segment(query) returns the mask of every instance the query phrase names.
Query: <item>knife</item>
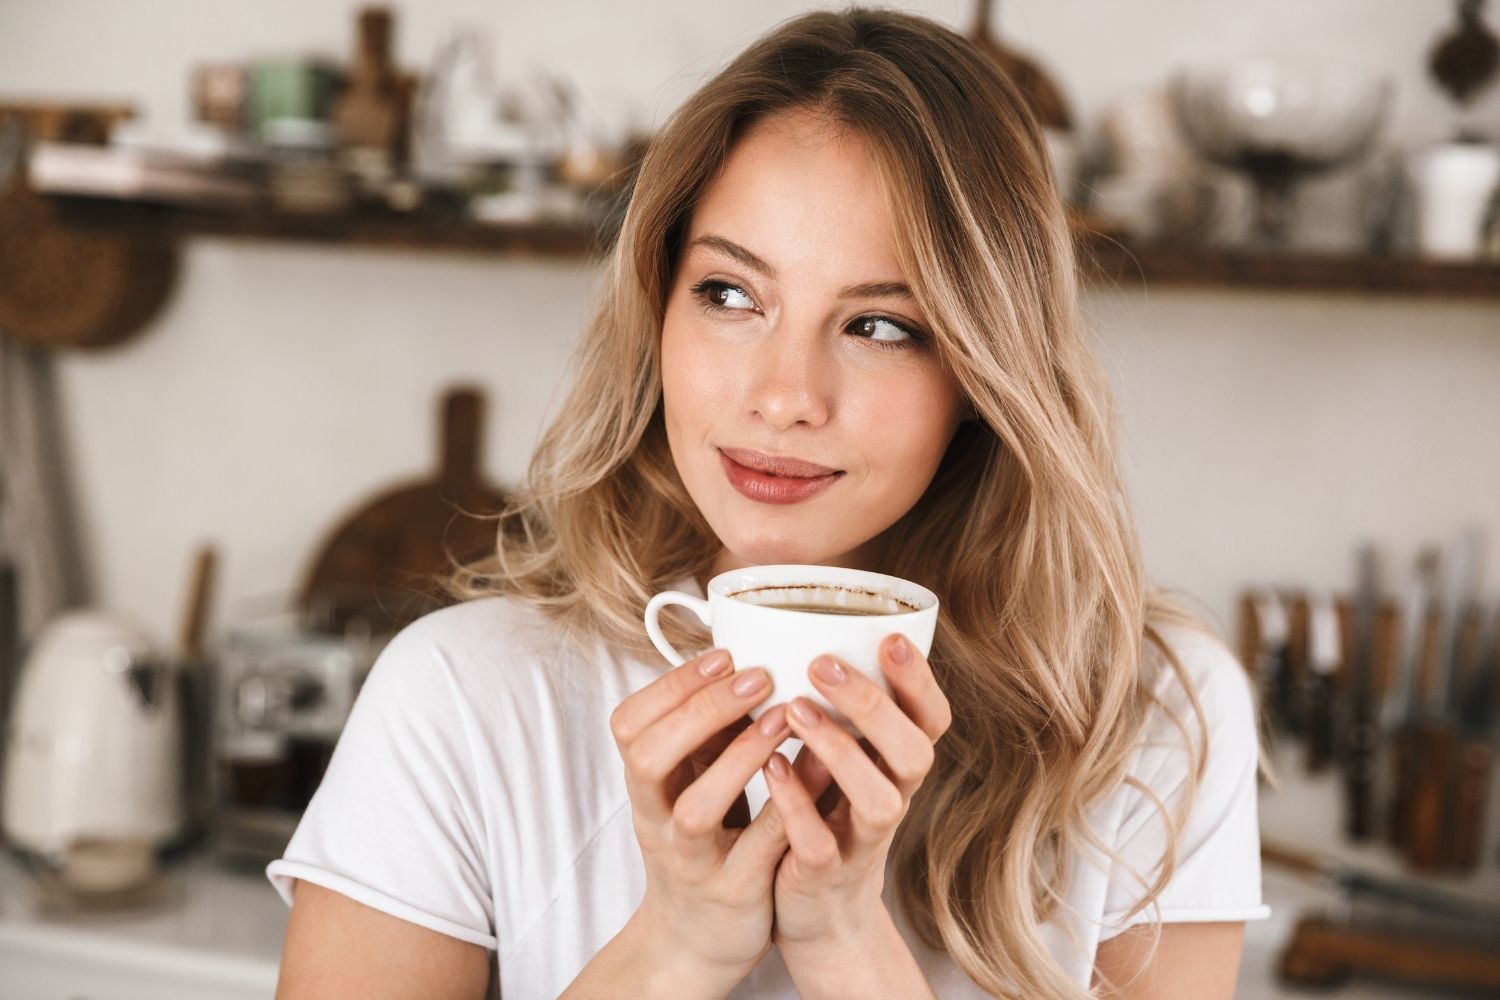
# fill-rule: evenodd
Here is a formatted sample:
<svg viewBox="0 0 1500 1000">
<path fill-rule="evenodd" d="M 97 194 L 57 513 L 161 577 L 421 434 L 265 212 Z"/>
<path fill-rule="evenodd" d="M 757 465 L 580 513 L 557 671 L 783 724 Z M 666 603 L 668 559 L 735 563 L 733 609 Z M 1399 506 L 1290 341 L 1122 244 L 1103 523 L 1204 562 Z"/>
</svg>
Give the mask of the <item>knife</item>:
<svg viewBox="0 0 1500 1000">
<path fill-rule="evenodd" d="M 1408 862 L 1419 869 L 1440 869 L 1453 861 L 1451 820 L 1454 780 L 1462 752 L 1457 725 L 1457 702 L 1462 695 L 1457 679 L 1461 629 L 1479 588 L 1479 554 L 1483 536 L 1473 528 L 1460 535 L 1450 551 L 1439 619 L 1438 652 L 1435 675 L 1415 734 L 1416 782 L 1409 807 L 1406 849 Z"/>
<path fill-rule="evenodd" d="M 1458 869 L 1471 869 L 1478 863 L 1485 810 L 1490 792 L 1493 751 L 1490 740 L 1494 717 L 1495 679 L 1500 667 L 1500 607 L 1485 617 L 1477 648 L 1477 656 L 1472 660 L 1462 702 L 1460 721 L 1463 736 L 1453 794 L 1452 813 L 1453 818 L 1452 861 Z"/>
<path fill-rule="evenodd" d="M 1345 829 L 1350 838 L 1358 842 L 1373 836 L 1375 825 L 1373 800 L 1378 732 L 1373 687 L 1376 616 L 1381 602 L 1378 553 L 1372 544 L 1364 543 L 1356 551 L 1357 579 L 1351 643 L 1347 663 L 1347 696 L 1344 701 L 1343 740 L 1341 759 L 1345 789 Z"/>
<path fill-rule="evenodd" d="M 1496 715 L 1496 687 L 1500 680 L 1500 641 L 1500 602 L 1485 618 L 1486 624 L 1477 647 L 1478 654 L 1473 662 L 1472 675 L 1467 684 L 1460 716 L 1461 723 L 1467 735 L 1477 739 L 1486 739 L 1492 734 Z"/>
<path fill-rule="evenodd" d="M 1440 552 L 1435 546 L 1425 546 L 1418 555 L 1416 569 L 1403 595 L 1398 623 L 1401 633 L 1401 652 L 1381 707 L 1380 724 L 1384 734 L 1382 745 L 1389 745 L 1388 762 L 1379 771 L 1390 776 L 1387 840 L 1394 846 L 1404 846 L 1408 831 L 1410 803 L 1417 784 L 1416 736 L 1420 723 L 1419 683 L 1429 644 L 1430 622 L 1440 563 Z"/>
<path fill-rule="evenodd" d="M 1271 728 L 1276 731 L 1293 732 L 1296 691 L 1290 672 L 1289 646 L 1290 628 L 1286 607 L 1274 589 L 1268 588 L 1255 594 L 1253 600 L 1258 628 L 1258 652 L 1260 661 L 1256 666 L 1262 681 L 1262 698 Z"/>
<path fill-rule="evenodd" d="M 1444 594 L 1444 603 L 1441 609 L 1438 674 L 1428 699 L 1428 716 L 1452 722 L 1458 719 L 1461 709 L 1461 641 L 1464 622 L 1477 598 L 1479 587 L 1479 558 L 1482 538 L 1478 530 L 1472 529 L 1460 536 L 1454 547 Z"/>
<path fill-rule="evenodd" d="M 1383 876 L 1338 861 L 1328 856 L 1299 850 L 1273 840 L 1262 838 L 1261 857 L 1265 864 L 1308 876 L 1331 885 L 1351 897 L 1368 896 L 1435 915 L 1470 921 L 1489 927 L 1500 926 L 1500 907 L 1454 893 L 1432 888 L 1414 881 Z"/>
<path fill-rule="evenodd" d="M 1331 593 L 1321 592 L 1309 596 L 1309 633 L 1308 670 L 1304 697 L 1306 750 L 1304 766 L 1307 773 L 1316 773 L 1326 769 L 1333 757 L 1333 698 L 1342 653 L 1339 616 L 1335 599 Z"/>
</svg>

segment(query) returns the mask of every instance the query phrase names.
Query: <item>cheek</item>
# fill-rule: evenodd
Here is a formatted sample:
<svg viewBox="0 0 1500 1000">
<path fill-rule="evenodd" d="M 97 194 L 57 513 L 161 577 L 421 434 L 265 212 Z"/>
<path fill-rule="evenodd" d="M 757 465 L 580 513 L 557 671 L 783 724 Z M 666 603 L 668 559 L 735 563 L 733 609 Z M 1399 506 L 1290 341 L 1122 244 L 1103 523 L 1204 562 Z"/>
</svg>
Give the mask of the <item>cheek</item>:
<svg viewBox="0 0 1500 1000">
<path fill-rule="evenodd" d="M 714 356 L 712 340 L 694 330 L 690 321 L 669 312 L 663 327 L 661 350 L 664 408 L 668 428 L 679 433 L 689 433 L 705 427 L 716 413 L 722 412 L 734 389 L 725 383 L 726 373 L 734 371 L 734 366 L 725 366 Z"/>
<path fill-rule="evenodd" d="M 876 391 L 863 394 L 859 425 L 872 468 L 882 480 L 900 480 L 908 483 L 919 496 L 936 470 L 958 424 L 960 407 L 956 390 L 942 373 L 919 373 L 870 387 Z"/>
</svg>

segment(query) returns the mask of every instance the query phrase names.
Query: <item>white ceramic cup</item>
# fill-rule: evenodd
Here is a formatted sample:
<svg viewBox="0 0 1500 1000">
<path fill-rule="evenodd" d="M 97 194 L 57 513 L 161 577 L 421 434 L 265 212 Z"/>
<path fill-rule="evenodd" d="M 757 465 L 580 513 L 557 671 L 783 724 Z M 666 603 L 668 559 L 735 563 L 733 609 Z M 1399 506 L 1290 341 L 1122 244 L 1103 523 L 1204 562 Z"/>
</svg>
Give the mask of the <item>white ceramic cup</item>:
<svg viewBox="0 0 1500 1000">
<path fill-rule="evenodd" d="M 939 604 L 934 592 L 901 578 L 871 572 L 818 565 L 765 565 L 729 571 L 709 580 L 706 600 L 676 590 L 655 594 L 645 609 L 645 626 L 654 645 L 675 667 L 688 659 L 671 645 L 661 632 L 658 617 L 663 606 L 679 605 L 690 610 L 711 631 L 713 646 L 730 652 L 736 670 L 763 666 L 773 679 L 772 693 L 749 712 L 753 719 L 771 707 L 802 696 L 818 705 L 831 719 L 853 734 L 860 735 L 852 723 L 817 692 L 808 675 L 809 664 L 819 655 L 831 654 L 868 676 L 888 694 L 892 693 L 879 666 L 879 643 L 892 633 L 902 633 L 925 657 L 930 651 Z M 823 607 L 876 608 L 881 613 L 857 614 L 817 610 L 794 610 L 756 601 L 787 602 L 806 600 Z"/>
</svg>

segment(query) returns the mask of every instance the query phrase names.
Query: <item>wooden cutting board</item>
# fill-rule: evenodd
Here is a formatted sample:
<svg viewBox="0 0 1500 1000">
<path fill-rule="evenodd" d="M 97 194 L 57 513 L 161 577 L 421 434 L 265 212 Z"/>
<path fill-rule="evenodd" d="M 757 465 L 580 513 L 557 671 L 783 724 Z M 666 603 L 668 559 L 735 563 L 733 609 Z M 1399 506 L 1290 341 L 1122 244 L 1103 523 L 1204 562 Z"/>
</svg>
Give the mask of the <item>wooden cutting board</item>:
<svg viewBox="0 0 1500 1000">
<path fill-rule="evenodd" d="M 393 631 L 448 602 L 437 584 L 450 568 L 449 554 L 461 563 L 494 551 L 497 522 L 476 515 L 495 515 L 505 503 L 505 494 L 485 481 L 479 467 L 485 400 L 481 389 L 461 386 L 449 390 L 442 399 L 437 469 L 432 475 L 392 486 L 361 505 L 336 526 L 322 545 L 300 589 L 297 607 L 309 627 L 341 634 L 357 615 L 367 619 L 377 633 Z"/>
</svg>

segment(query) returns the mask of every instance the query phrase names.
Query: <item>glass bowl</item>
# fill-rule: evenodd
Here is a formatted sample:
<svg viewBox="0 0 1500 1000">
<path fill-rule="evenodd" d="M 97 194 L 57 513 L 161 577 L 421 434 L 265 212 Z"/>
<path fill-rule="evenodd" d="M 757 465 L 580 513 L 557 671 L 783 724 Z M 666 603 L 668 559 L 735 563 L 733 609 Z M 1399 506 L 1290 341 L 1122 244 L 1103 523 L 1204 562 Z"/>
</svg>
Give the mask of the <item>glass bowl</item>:
<svg viewBox="0 0 1500 1000">
<path fill-rule="evenodd" d="M 1190 147 L 1203 159 L 1246 175 L 1255 189 L 1254 234 L 1258 242 L 1274 246 L 1285 242 L 1293 209 L 1295 184 L 1302 178 L 1350 164 L 1369 151 L 1387 118 L 1394 90 L 1391 80 L 1330 64 L 1305 65 L 1270 59 L 1250 59 L 1225 67 L 1181 70 L 1168 83 L 1173 118 Z"/>
</svg>

